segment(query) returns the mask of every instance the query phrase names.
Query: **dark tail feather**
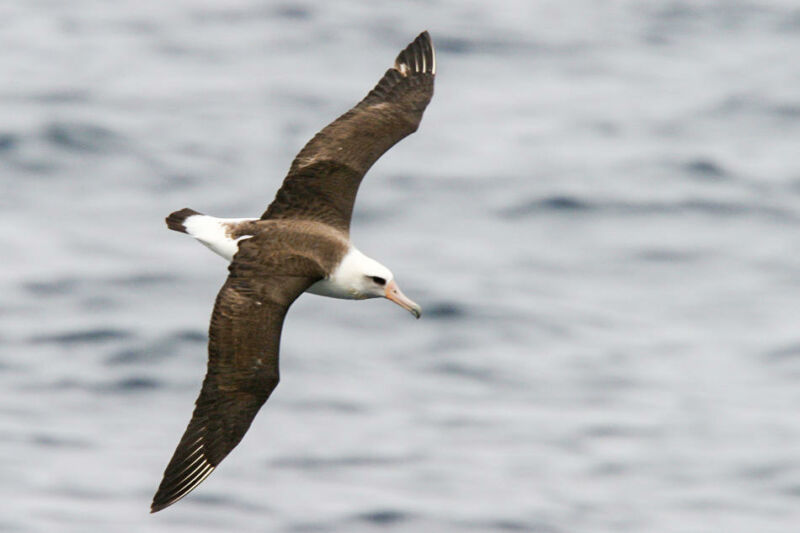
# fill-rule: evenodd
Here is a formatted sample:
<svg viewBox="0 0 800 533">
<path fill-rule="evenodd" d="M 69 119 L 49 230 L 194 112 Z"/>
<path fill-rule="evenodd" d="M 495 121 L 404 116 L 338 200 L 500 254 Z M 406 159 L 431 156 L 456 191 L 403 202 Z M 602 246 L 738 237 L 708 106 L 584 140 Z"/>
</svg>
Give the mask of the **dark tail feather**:
<svg viewBox="0 0 800 533">
<path fill-rule="evenodd" d="M 189 217 L 195 215 L 201 215 L 201 213 L 189 208 L 185 208 L 171 213 L 165 220 L 169 229 L 180 232 L 187 233 L 183 223 Z"/>
</svg>

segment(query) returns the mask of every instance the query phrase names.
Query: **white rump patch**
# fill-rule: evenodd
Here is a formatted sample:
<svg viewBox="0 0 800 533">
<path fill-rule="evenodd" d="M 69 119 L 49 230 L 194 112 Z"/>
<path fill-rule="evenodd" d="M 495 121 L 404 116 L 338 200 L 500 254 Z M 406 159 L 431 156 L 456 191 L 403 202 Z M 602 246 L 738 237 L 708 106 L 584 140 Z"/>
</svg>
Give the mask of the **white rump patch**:
<svg viewBox="0 0 800 533">
<path fill-rule="evenodd" d="M 188 234 L 192 236 L 211 250 L 231 262 L 238 249 L 238 245 L 239 241 L 252 237 L 252 235 L 247 235 L 234 239 L 228 233 L 229 229 L 229 225 L 234 225 L 238 223 L 257 220 L 254 218 L 218 218 L 205 215 L 192 215 L 184 220 L 183 224 Z"/>
</svg>

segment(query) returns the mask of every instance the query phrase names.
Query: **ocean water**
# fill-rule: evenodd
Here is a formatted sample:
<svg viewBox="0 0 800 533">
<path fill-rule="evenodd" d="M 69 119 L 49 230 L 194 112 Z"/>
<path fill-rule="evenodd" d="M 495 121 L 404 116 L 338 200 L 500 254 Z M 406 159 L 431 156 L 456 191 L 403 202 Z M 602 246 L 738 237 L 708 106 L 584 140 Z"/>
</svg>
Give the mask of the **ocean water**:
<svg viewBox="0 0 800 533">
<path fill-rule="evenodd" d="M 793 1 L 513 2 L 297 2 L 180 0 L 168 2 L 37 1 L 0 3 L 0 393 L 0 532 L 371 532 L 794 532 L 800 527 L 800 64 L 800 8 Z M 185 205 L 216 216 L 258 216 L 273 197 L 294 154 L 315 132 L 366 94 L 403 46 L 426 28 L 437 46 L 437 92 L 418 131 L 380 159 L 360 188 L 352 236 L 361 249 L 390 267 L 406 293 L 424 307 L 421 321 L 386 301 L 348 302 L 303 295 L 288 315 L 282 345 L 282 381 L 240 445 L 195 492 L 161 514 L 148 515 L 149 502 L 188 419 L 205 370 L 206 329 L 213 300 L 226 275 L 226 263 L 184 235 L 166 231 L 163 216 Z"/>
</svg>

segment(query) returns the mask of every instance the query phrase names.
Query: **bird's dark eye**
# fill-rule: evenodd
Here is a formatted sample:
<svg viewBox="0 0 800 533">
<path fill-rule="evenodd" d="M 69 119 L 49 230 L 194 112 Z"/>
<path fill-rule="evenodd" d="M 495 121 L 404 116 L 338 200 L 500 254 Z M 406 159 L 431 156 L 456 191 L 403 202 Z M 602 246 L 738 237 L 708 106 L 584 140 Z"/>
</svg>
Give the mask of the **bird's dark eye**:
<svg viewBox="0 0 800 533">
<path fill-rule="evenodd" d="M 377 276 L 372 276 L 371 279 L 377 284 L 383 286 L 381 285 L 385 285 L 386 281 L 384 278 Z"/>
</svg>

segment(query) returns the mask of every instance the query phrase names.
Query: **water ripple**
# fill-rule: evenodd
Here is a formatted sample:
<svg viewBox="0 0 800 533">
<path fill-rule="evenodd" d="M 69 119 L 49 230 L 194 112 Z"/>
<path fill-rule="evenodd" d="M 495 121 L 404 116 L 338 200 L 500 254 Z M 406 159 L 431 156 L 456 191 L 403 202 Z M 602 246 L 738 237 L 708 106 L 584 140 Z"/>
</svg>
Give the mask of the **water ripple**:
<svg viewBox="0 0 800 533">
<path fill-rule="evenodd" d="M 68 331 L 61 333 L 41 335 L 32 337 L 29 341 L 34 344 L 64 344 L 68 345 L 77 344 L 87 344 L 102 343 L 129 339 L 133 337 L 133 332 L 127 330 L 108 328 L 91 328 L 91 329 Z"/>
<path fill-rule="evenodd" d="M 62 122 L 55 122 L 46 126 L 43 135 L 44 139 L 53 146 L 70 151 L 101 153 L 107 153 L 119 146 L 120 140 L 119 136 L 107 128 L 94 124 Z"/>
<path fill-rule="evenodd" d="M 695 214 L 714 217 L 762 216 L 778 220 L 795 221 L 797 216 L 794 210 L 778 206 L 711 199 L 691 199 L 661 202 L 647 201 L 588 200 L 573 196 L 550 196 L 532 200 L 500 210 L 498 214 L 503 218 L 514 219 L 557 212 L 578 212 L 596 215 L 641 216 L 684 214 Z"/>
</svg>

